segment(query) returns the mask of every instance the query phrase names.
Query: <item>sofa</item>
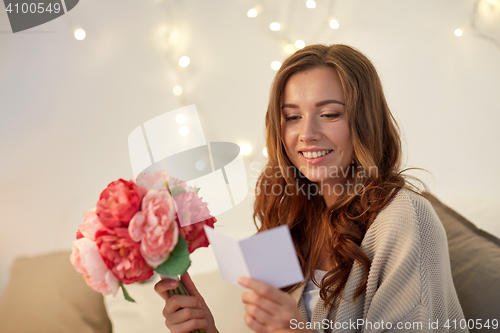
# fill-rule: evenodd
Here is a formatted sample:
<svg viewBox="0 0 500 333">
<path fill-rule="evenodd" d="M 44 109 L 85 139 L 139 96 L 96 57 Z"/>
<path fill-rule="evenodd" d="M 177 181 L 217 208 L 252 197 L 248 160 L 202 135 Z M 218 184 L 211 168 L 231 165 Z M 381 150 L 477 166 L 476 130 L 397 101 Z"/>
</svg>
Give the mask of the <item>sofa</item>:
<svg viewBox="0 0 500 333">
<path fill-rule="evenodd" d="M 91 333 L 168 332 L 161 314 L 164 302 L 154 291 L 153 285 L 159 279 L 156 275 L 149 281 L 128 286 L 129 293 L 136 299 L 137 303 L 126 302 L 121 294 L 105 297 L 89 288 L 80 274 L 76 273 L 69 261 L 69 250 L 35 257 L 18 258 L 12 265 L 8 284 L 0 300 L 0 333 Z M 448 242 L 453 280 L 465 315 L 471 328 L 469 332 L 500 332 L 500 328 L 493 329 L 493 320 L 500 321 L 500 240 L 481 230 L 430 194 L 425 194 L 426 198 L 431 202 L 446 231 Z M 217 270 L 191 276 L 213 312 L 219 332 L 251 332 L 243 322 L 244 307 L 240 300 L 243 290 L 221 279 Z M 489 319 L 490 329 L 477 329 L 478 319 L 483 325 Z"/>
</svg>

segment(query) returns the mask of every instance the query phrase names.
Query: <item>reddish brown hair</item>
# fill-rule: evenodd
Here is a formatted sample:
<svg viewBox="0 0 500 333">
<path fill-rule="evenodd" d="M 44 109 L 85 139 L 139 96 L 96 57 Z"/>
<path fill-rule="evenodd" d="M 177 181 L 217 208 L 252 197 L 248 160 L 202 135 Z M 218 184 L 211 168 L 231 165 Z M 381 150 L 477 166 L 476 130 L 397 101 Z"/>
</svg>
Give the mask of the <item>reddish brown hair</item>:
<svg viewBox="0 0 500 333">
<path fill-rule="evenodd" d="M 298 51 L 287 59 L 278 71 L 272 84 L 266 118 L 266 143 L 269 158 L 267 165 L 257 181 L 253 218 L 258 230 L 262 231 L 281 225 L 288 224 L 304 275 L 314 278 L 314 271 L 323 253 L 328 250 L 328 258 L 333 269 L 326 274 L 321 283 L 320 297 L 329 305 L 336 296 L 341 296 L 354 262 L 358 261 L 366 271 L 365 278 L 353 297 L 358 298 L 366 289 L 370 260 L 360 247 L 363 237 L 378 213 L 406 183 L 401 173 L 401 144 L 398 126 L 387 105 L 379 77 L 374 67 L 368 58 L 354 48 L 344 45 L 317 45 L 308 46 Z M 354 184 L 361 184 L 364 191 L 350 195 L 344 192 L 331 207 L 327 207 L 322 196 L 305 194 L 299 190 L 292 191 L 293 195 L 273 195 L 268 188 L 291 186 L 295 189 L 313 184 L 298 171 L 289 160 L 282 142 L 281 131 L 281 107 L 283 92 L 288 79 L 295 73 L 306 71 L 318 67 L 328 67 L 334 69 L 339 75 L 345 99 L 347 119 L 354 150 L 355 167 L 376 168 L 377 173 L 362 175 L 356 174 L 348 179 Z M 287 291 L 294 289 L 296 285 L 283 289 Z M 256 219 L 261 221 L 260 228 Z"/>
</svg>

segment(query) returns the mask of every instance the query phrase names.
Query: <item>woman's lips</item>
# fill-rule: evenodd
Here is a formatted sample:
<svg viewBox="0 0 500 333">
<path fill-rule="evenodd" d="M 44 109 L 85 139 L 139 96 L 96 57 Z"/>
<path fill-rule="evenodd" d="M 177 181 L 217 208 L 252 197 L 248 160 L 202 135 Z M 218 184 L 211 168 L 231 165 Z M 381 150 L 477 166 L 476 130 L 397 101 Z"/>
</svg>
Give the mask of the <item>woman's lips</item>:
<svg viewBox="0 0 500 333">
<path fill-rule="evenodd" d="M 302 152 L 298 152 L 302 159 L 303 158 L 306 163 L 311 164 L 313 165 L 318 164 L 325 160 L 329 155 L 333 153 L 333 150 L 330 151 L 330 152 L 320 157 L 314 158 L 308 158 L 304 156 Z"/>
</svg>

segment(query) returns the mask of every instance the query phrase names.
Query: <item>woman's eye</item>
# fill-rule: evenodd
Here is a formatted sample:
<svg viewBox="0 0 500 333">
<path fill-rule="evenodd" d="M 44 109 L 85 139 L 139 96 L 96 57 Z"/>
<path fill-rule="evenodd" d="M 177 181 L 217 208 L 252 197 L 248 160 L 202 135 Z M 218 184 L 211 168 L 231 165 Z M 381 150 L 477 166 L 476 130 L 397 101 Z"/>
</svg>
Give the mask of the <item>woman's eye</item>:
<svg viewBox="0 0 500 333">
<path fill-rule="evenodd" d="M 321 115 L 329 119 L 334 119 L 339 117 L 341 115 L 337 113 L 335 114 L 325 114 Z"/>
<path fill-rule="evenodd" d="M 288 116 L 290 117 L 286 117 L 286 121 L 291 121 L 296 120 L 300 118 L 299 116 Z"/>
</svg>

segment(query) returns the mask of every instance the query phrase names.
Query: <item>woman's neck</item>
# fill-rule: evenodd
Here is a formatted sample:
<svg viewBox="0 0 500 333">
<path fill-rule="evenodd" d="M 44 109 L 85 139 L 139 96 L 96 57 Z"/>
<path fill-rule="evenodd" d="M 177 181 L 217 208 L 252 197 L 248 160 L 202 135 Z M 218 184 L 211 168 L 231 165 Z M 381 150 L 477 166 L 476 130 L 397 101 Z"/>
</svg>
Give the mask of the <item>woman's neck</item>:
<svg viewBox="0 0 500 333">
<path fill-rule="evenodd" d="M 348 179 L 343 177 L 339 175 L 339 178 L 329 178 L 325 180 L 321 180 L 319 184 L 322 190 L 322 194 L 326 204 L 328 207 L 333 205 L 341 195 L 345 193 L 349 194 L 354 191 L 353 185 Z"/>
</svg>

